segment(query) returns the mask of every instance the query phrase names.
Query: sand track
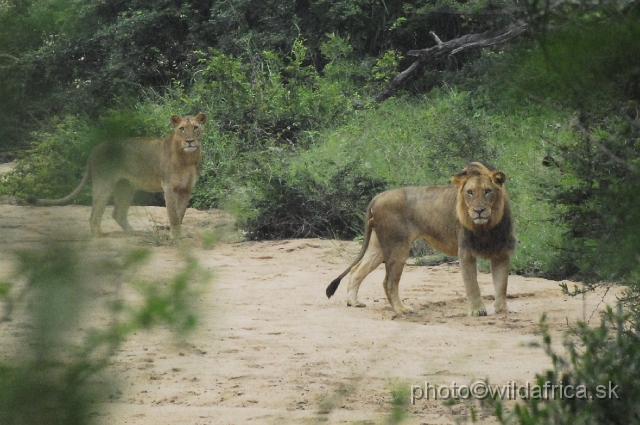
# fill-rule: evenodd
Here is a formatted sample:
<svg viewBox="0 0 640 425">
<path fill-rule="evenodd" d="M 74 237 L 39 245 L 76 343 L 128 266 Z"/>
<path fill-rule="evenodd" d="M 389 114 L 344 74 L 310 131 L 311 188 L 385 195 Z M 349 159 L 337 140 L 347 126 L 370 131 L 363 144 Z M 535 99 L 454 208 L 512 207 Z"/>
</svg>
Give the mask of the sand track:
<svg viewBox="0 0 640 425">
<path fill-rule="evenodd" d="M 399 287 L 403 301 L 417 309 L 418 314 L 397 317 L 387 304 L 381 284 L 384 272 L 382 265 L 367 278 L 360 289 L 366 308 L 346 307 L 346 281 L 329 301 L 324 287 L 350 263 L 360 249 L 358 243 L 314 239 L 266 242 L 218 242 L 211 250 L 203 248 L 202 235 L 222 234 L 230 221 L 222 213 L 188 210 L 184 221 L 185 243 L 204 269 L 210 269 L 216 276 L 200 296 L 200 326 L 186 343 L 175 344 L 164 329 L 138 333 L 127 342 L 113 359 L 112 371 L 119 376 L 118 388 L 99 403 L 98 424 L 241 424 L 382 423 L 391 406 L 391 388 L 413 384 L 464 385 L 485 377 L 495 384 L 530 381 L 551 364 L 547 356 L 532 344 L 540 341 L 538 322 L 545 311 L 559 348 L 561 333 L 578 320 L 591 315 L 605 292 L 589 293 L 583 308 L 583 299 L 562 296 L 557 282 L 511 275 L 509 305 L 519 313 L 475 318 L 466 317 L 464 291 L 457 265 L 406 267 Z M 89 238 L 89 207 L 75 206 L 42 208 L 0 205 L 0 279 L 9 279 L 15 249 L 34 248 L 45 238 L 60 238 L 82 246 L 87 256 L 116 255 L 127 248 L 145 246 L 153 252 L 151 262 L 138 272 L 149 280 L 163 280 L 181 267 L 176 247 L 167 244 L 166 213 L 161 207 L 131 207 L 130 220 L 134 233 L 124 235 L 106 211 L 102 229 L 108 236 L 98 240 Z M 454 423 L 464 418 L 468 405 L 421 400 L 410 408 L 406 424 Z M 6 348 L 20 335 L 20 320 L 0 324 L 0 335 Z M 490 274 L 479 274 L 480 286 L 489 307 L 493 290 Z M 97 302 L 110 291 L 96 289 Z M 615 300 L 615 289 L 606 295 L 606 302 Z M 491 423 L 491 417 L 480 411 L 480 418 Z"/>
</svg>

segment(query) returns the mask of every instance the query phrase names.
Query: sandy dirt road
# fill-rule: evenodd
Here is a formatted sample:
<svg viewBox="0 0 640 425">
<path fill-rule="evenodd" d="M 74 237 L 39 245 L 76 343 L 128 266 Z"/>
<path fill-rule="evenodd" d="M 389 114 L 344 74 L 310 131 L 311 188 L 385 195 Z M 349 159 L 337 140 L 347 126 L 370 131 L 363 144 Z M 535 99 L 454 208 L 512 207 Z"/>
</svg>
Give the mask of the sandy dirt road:
<svg viewBox="0 0 640 425">
<path fill-rule="evenodd" d="M 200 295 L 200 325 L 185 343 L 175 343 L 163 328 L 137 333 L 120 349 L 108 371 L 118 378 L 117 388 L 106 399 L 96 401 L 96 421 L 100 424 L 242 424 L 384 423 L 392 405 L 392 391 L 412 385 L 467 385 L 484 378 L 495 384 L 524 383 L 551 365 L 539 345 L 539 318 L 545 312 L 559 350 L 561 334 L 582 317 L 589 318 L 594 311 L 615 300 L 616 290 L 588 294 L 585 300 L 562 295 L 557 282 L 511 275 L 509 305 L 519 313 L 475 318 L 466 317 L 464 290 L 457 264 L 430 267 L 406 266 L 400 285 L 402 299 L 417 310 L 417 314 L 396 317 L 390 308 L 382 289 L 383 265 L 371 274 L 361 286 L 361 297 L 367 308 L 347 308 L 345 281 L 331 300 L 326 299 L 324 287 L 352 261 L 360 247 L 358 243 L 315 239 L 268 242 L 236 242 L 227 237 L 210 249 L 203 248 L 203 235 L 228 234 L 229 220 L 223 213 L 188 210 L 184 221 L 185 244 L 203 268 L 213 271 L 215 277 Z M 12 251 L 37 247 L 44 238 L 60 238 L 94 256 L 117 256 L 124 250 L 145 245 L 152 253 L 152 259 L 140 272 L 146 279 L 162 281 L 179 270 L 183 261 L 176 246 L 167 244 L 166 213 L 162 207 L 132 207 L 129 218 L 135 232 L 125 235 L 111 218 L 110 208 L 102 219 L 106 238 L 91 240 L 88 222 L 90 207 L 78 206 L 42 208 L 0 205 L 0 279 L 9 279 L 15 260 Z M 419 400 L 408 409 L 406 424 L 441 424 L 467 422 L 469 403 L 447 403 L 442 400 Z M 0 324 L 0 334 L 6 358 L 22 332 L 20 319 Z M 493 291 L 490 274 L 479 274 L 482 292 L 489 307 Z M 479 409 L 479 420 L 492 423 L 492 416 Z M 109 291 L 96 289 L 96 300 Z M 599 321 L 597 313 L 591 319 L 592 325 Z M 97 324 L 109 318 L 96 318 Z"/>
</svg>

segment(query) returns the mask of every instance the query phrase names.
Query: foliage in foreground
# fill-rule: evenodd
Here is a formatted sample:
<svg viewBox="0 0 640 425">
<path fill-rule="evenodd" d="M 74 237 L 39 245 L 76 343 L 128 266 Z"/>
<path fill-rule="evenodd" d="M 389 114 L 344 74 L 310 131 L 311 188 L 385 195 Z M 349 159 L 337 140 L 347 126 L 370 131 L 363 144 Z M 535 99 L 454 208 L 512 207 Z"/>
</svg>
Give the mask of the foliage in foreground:
<svg viewBox="0 0 640 425">
<path fill-rule="evenodd" d="M 16 252 L 18 263 L 15 278 L 20 284 L 1 283 L 0 287 L 5 310 L 3 320 L 27 321 L 23 335 L 16 336 L 19 342 L 9 349 L 0 366 L 0 422 L 4 424 L 91 424 L 100 399 L 104 399 L 117 383 L 113 377 L 104 373 L 117 349 L 135 332 L 161 325 L 168 325 L 180 339 L 196 325 L 195 302 L 197 294 L 194 282 L 204 282 L 209 279 L 193 259 L 186 257 L 186 267 L 168 283 L 136 281 L 133 273 L 150 256 L 147 251 L 132 251 L 119 260 L 98 260 L 82 254 L 80 249 L 63 243 L 48 242 L 41 249 Z M 106 305 L 99 305 L 93 292 L 106 290 L 112 294 Z M 134 289 L 140 299 L 136 302 L 123 302 L 124 292 Z M 108 318 L 107 324 L 101 324 L 97 312 Z"/>
<path fill-rule="evenodd" d="M 608 307 L 604 313 L 599 326 L 591 327 L 585 323 L 578 323 L 577 327 L 564 338 L 564 346 L 569 354 L 561 355 L 552 350 L 550 334 L 543 315 L 541 322 L 545 350 L 552 360 L 553 369 L 537 375 L 535 385 L 541 387 L 555 385 L 555 393 L 548 392 L 546 398 L 533 397 L 518 403 L 510 413 L 505 412 L 500 402 L 495 401 L 497 417 L 502 424 L 534 425 L 539 424 L 576 424 L 580 425 L 593 424 L 633 424 L 640 423 L 640 407 L 637 402 L 637 396 L 640 392 L 640 383 L 637 372 L 640 367 L 640 318 L 634 313 L 625 313 L 620 304 L 615 311 Z M 570 395 L 578 395 L 581 387 L 587 390 L 579 397 Z"/>
</svg>

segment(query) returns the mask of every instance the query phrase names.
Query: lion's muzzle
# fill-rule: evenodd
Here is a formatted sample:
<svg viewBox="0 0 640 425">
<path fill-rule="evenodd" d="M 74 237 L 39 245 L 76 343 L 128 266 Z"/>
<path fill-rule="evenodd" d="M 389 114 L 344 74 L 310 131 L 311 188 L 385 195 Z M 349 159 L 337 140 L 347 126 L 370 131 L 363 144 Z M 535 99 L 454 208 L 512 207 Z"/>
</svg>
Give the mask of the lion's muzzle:
<svg viewBox="0 0 640 425">
<path fill-rule="evenodd" d="M 470 209 L 469 214 L 474 223 L 479 225 L 486 224 L 489 220 L 491 213 L 490 209 L 483 207 L 479 207 L 481 208 L 476 208 Z"/>
<path fill-rule="evenodd" d="M 183 151 L 187 153 L 195 152 L 198 148 L 195 144 L 195 140 L 193 139 L 188 139 L 184 141 L 187 145 L 187 146 L 183 148 Z"/>
</svg>

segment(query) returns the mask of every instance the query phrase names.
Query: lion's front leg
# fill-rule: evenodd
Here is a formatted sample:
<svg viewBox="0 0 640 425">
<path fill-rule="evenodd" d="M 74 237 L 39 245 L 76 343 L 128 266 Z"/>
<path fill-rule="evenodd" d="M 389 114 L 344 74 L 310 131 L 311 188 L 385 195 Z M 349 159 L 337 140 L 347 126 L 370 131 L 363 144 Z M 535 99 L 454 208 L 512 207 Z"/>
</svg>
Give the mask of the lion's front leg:
<svg viewBox="0 0 640 425">
<path fill-rule="evenodd" d="M 496 313 L 506 313 L 509 311 L 507 306 L 506 299 L 509 272 L 510 268 L 509 263 L 509 256 L 496 258 L 491 260 L 491 267 L 495 293 L 495 298 L 494 307 Z"/>
<path fill-rule="evenodd" d="M 165 201 L 170 227 L 170 236 L 172 240 L 176 240 L 180 237 L 181 229 L 181 225 L 180 200 L 179 196 L 180 188 L 175 188 L 171 185 L 167 184 L 163 185 Z"/>
<path fill-rule="evenodd" d="M 462 250 L 459 253 L 459 262 L 467 296 L 468 306 L 468 316 L 486 316 L 487 312 L 482 299 L 481 294 L 477 280 L 477 270 L 476 257 Z"/>
</svg>

